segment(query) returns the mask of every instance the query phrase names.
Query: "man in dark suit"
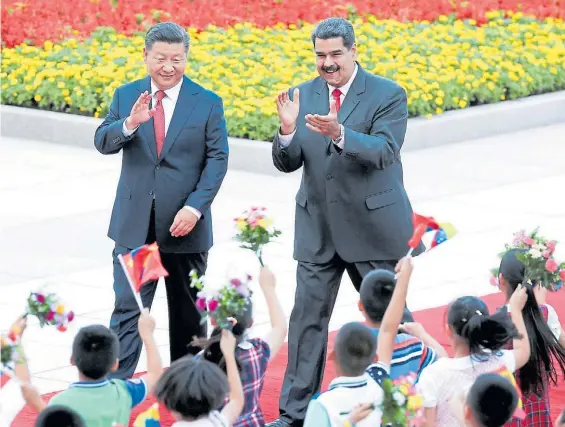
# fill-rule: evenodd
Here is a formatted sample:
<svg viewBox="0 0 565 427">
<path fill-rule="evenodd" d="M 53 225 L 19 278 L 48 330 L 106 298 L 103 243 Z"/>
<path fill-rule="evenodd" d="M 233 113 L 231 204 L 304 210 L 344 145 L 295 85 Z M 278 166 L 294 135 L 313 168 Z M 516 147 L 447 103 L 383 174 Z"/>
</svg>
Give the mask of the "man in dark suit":
<svg viewBox="0 0 565 427">
<path fill-rule="evenodd" d="M 331 18 L 319 23 L 312 36 L 320 76 L 278 96 L 276 101 L 281 126 L 272 146 L 273 162 L 278 170 L 288 173 L 303 167 L 302 183 L 296 197 L 296 211 L 294 257 L 298 261 L 295 303 L 290 319 L 288 364 L 280 399 L 280 418 L 269 425 L 275 427 L 302 426 L 309 400 L 319 391 L 326 358 L 328 325 L 343 274 L 346 270 L 357 290 L 368 271 L 378 268 L 393 270 L 396 264 L 408 251 L 407 243 L 413 232 L 411 205 L 404 188 L 400 153 L 407 126 L 407 98 L 404 90 L 394 82 L 367 72 L 357 63 L 354 31 L 350 22 L 340 18 Z M 422 252 L 420 247 L 413 255 Z"/>
<path fill-rule="evenodd" d="M 122 167 L 108 235 L 115 243 L 113 258 L 115 305 L 110 324 L 111 329 L 117 333 L 121 346 L 119 370 L 113 375 L 118 378 L 132 377 L 143 346 L 137 330 L 137 321 L 140 313 L 117 256 L 144 244 L 158 241 L 163 264 L 169 274 L 165 281 L 168 305 L 171 362 L 199 349 L 190 347 L 193 336 L 205 336 L 206 328 L 200 325 L 200 316 L 194 302 L 196 290 L 190 287 L 189 273 L 193 268 L 201 275 L 205 273 L 207 265 L 207 254 L 213 243 L 211 205 L 222 183 L 228 167 L 228 137 L 221 98 L 184 76 L 190 39 L 185 30 L 175 23 L 160 23 L 150 29 L 146 35 L 144 57 L 149 76 L 117 88 L 109 112 L 95 134 L 95 147 L 103 154 L 116 154 L 122 152 Z M 151 307 L 157 283 L 152 281 L 141 288 L 141 296 L 144 306 Z"/>
</svg>

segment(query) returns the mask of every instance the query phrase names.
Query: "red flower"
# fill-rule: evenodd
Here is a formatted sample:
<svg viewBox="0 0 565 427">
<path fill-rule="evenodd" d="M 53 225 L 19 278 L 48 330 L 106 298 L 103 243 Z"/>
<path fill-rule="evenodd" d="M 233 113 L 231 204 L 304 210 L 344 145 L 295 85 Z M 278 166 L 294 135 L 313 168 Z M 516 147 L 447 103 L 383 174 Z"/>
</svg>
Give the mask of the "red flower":
<svg viewBox="0 0 565 427">
<path fill-rule="evenodd" d="M 51 311 L 49 311 L 45 317 L 46 322 L 47 321 L 51 321 L 53 320 L 55 316 L 55 312 Z"/>
<path fill-rule="evenodd" d="M 542 256 L 546 259 L 548 259 L 551 254 L 549 250 L 545 250 L 542 255 L 544 255 Z"/>
<path fill-rule="evenodd" d="M 533 246 L 531 245 L 535 244 L 535 240 L 532 238 L 528 236 L 525 236 L 523 239 L 523 243 L 529 246 Z"/>
<path fill-rule="evenodd" d="M 557 262 L 552 258 L 550 259 L 548 259 L 545 265 L 545 267 L 550 273 L 554 273 L 558 268 L 559 266 Z"/>
<path fill-rule="evenodd" d="M 70 322 L 74 319 L 75 315 L 73 311 L 70 311 L 67 315 L 67 320 Z"/>
<path fill-rule="evenodd" d="M 205 311 L 207 307 L 206 300 L 203 298 L 198 298 L 196 302 L 197 309 L 201 311 Z"/>
<path fill-rule="evenodd" d="M 213 299 L 208 303 L 208 310 L 209 312 L 213 312 L 217 309 L 219 304 L 217 300 Z"/>
<path fill-rule="evenodd" d="M 242 284 L 241 280 L 237 279 L 232 279 L 230 282 L 231 285 L 237 288 L 238 287 L 242 285 Z"/>
<path fill-rule="evenodd" d="M 43 294 L 37 293 L 36 296 L 37 302 L 41 304 L 45 303 L 46 298 L 45 297 Z"/>
<path fill-rule="evenodd" d="M 67 329 L 68 328 L 64 325 L 59 325 L 57 328 L 57 330 L 61 332 L 65 332 Z"/>
<path fill-rule="evenodd" d="M 565 281 L 565 269 L 561 269 L 563 270 L 560 270 L 559 275 L 562 281 Z"/>
<path fill-rule="evenodd" d="M 546 245 L 550 252 L 551 253 L 555 252 L 556 246 L 556 242 L 554 241 L 548 241 L 546 244 Z"/>
<path fill-rule="evenodd" d="M 17 337 L 14 331 L 12 330 L 10 330 L 8 334 L 8 338 L 13 342 L 15 342 L 17 341 Z"/>
</svg>

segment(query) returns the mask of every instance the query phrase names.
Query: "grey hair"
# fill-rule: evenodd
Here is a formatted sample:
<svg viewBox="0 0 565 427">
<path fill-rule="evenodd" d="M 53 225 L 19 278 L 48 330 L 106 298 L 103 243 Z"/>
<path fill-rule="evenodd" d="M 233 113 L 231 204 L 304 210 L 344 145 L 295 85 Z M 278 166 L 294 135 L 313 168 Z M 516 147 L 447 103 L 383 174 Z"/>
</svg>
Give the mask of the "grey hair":
<svg viewBox="0 0 565 427">
<path fill-rule="evenodd" d="M 164 23 L 159 23 L 150 28 L 145 37 L 145 48 L 148 52 L 153 46 L 155 42 L 162 42 L 172 44 L 183 43 L 186 53 L 188 53 L 190 42 L 190 37 L 184 28 L 173 22 L 162 22 Z"/>
<path fill-rule="evenodd" d="M 327 40 L 328 39 L 342 37 L 344 45 L 349 51 L 355 43 L 355 35 L 353 27 L 350 22 L 343 18 L 331 17 L 333 18 L 328 18 L 320 22 L 313 31 L 311 36 L 313 45 L 315 41 L 317 39 Z"/>
</svg>

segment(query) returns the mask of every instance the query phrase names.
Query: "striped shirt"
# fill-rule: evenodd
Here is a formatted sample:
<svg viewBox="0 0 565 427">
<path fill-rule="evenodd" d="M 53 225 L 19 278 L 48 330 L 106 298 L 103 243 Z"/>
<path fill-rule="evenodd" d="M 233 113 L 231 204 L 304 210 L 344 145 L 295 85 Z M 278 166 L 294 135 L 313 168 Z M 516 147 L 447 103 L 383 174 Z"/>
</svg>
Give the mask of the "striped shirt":
<svg viewBox="0 0 565 427">
<path fill-rule="evenodd" d="M 422 341 L 415 337 L 405 333 L 401 333 L 396 335 L 389 376 L 393 380 L 412 374 L 416 374 L 418 380 L 421 372 L 424 368 L 433 363 L 438 359 L 436 352 L 431 348 L 425 345 Z M 373 332 L 378 339 L 379 328 L 373 328 Z M 367 371 L 373 378 L 374 376 L 370 366 Z"/>
</svg>

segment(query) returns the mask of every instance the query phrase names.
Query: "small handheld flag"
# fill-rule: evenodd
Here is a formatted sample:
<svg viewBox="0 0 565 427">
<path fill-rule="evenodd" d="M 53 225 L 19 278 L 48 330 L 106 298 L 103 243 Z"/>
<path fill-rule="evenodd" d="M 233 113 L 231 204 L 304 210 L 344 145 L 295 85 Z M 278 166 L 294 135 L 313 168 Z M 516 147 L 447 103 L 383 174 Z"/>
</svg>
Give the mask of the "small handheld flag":
<svg viewBox="0 0 565 427">
<path fill-rule="evenodd" d="M 407 256 L 411 255 L 413 251 L 417 248 L 426 234 L 427 239 L 425 239 L 426 252 L 430 250 L 454 236 L 456 233 L 456 229 L 449 223 L 439 223 L 432 217 L 428 217 L 414 213 L 413 216 L 413 221 L 414 231 L 412 236 L 408 243 L 409 249 Z"/>
<path fill-rule="evenodd" d="M 518 397 L 518 404 L 516 408 L 514 415 L 513 413 L 513 418 L 524 419 L 526 415 L 524 410 L 524 406 L 521 391 L 512 372 L 510 372 L 506 366 L 502 366 L 493 372 L 493 373 L 501 376 L 507 379 L 512 385 L 515 389 L 517 393 Z"/>
<path fill-rule="evenodd" d="M 139 414 L 136 418 L 133 425 L 135 427 L 160 427 L 160 420 L 159 407 L 157 403 L 155 403 L 147 410 Z"/>
<path fill-rule="evenodd" d="M 141 299 L 140 292 L 141 287 L 148 282 L 153 280 L 157 280 L 161 277 L 167 277 L 168 273 L 162 265 L 159 249 L 156 242 L 151 244 L 147 244 L 133 250 L 129 253 L 122 255 L 117 255 L 141 312 L 144 309 Z"/>
</svg>

